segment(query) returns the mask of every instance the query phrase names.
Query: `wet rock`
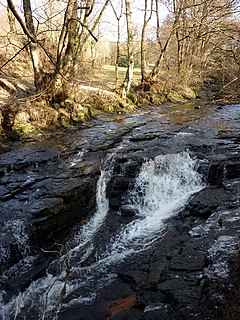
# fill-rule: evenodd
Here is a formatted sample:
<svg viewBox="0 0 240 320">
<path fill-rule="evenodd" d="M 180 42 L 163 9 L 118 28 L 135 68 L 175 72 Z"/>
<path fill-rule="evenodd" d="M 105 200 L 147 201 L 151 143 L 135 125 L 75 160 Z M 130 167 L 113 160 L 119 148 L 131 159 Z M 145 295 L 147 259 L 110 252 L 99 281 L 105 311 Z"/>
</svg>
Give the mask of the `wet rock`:
<svg viewBox="0 0 240 320">
<path fill-rule="evenodd" d="M 227 163 L 226 168 L 226 178 L 229 179 L 239 179 L 240 177 L 240 158 L 237 162 L 237 160 L 233 161 Z"/>
<path fill-rule="evenodd" d="M 225 164 L 223 163 L 212 163 L 210 166 L 207 180 L 210 185 L 221 186 L 224 180 L 225 176 Z"/>
<path fill-rule="evenodd" d="M 109 320 L 113 320 L 122 319 L 119 316 L 125 313 L 124 317 L 126 314 L 126 310 L 129 310 L 135 303 L 137 299 L 136 293 L 131 295 L 125 298 L 116 300 L 108 303 L 108 314 Z"/>
<path fill-rule="evenodd" d="M 161 258 L 157 260 L 150 264 L 149 272 L 147 276 L 145 277 L 144 286 L 146 288 L 150 288 L 156 286 L 156 285 L 159 281 L 162 275 L 162 273 L 169 264 L 169 259 L 163 253 L 161 257 Z"/>
<path fill-rule="evenodd" d="M 115 210 L 119 210 L 119 207 L 123 205 L 124 201 L 126 198 L 129 190 L 140 168 L 144 158 L 140 157 L 130 157 L 129 159 L 123 158 L 119 158 L 115 159 L 115 165 L 113 173 L 110 181 L 107 187 L 107 195 L 109 199 L 109 204 L 111 208 Z"/>
<path fill-rule="evenodd" d="M 132 179 L 127 177 L 116 175 L 118 176 L 113 177 L 110 182 L 107 189 L 107 193 L 109 200 L 109 204 L 112 209 L 117 210 L 118 210 L 122 203 L 124 198 L 126 195 L 128 191 L 130 183 L 131 183 Z"/>
<path fill-rule="evenodd" d="M 1 186 L 0 187 L 0 199 L 1 199 L 5 198 L 8 194 L 9 192 L 7 188 L 3 185 Z"/>
<path fill-rule="evenodd" d="M 98 177 L 98 167 L 91 164 L 91 169 L 87 176 L 83 174 L 78 170 L 63 168 L 62 172 L 58 172 L 59 166 L 58 158 L 55 157 L 56 153 L 52 153 L 41 148 L 34 155 L 33 150 L 28 155 L 26 150 L 20 152 L 15 154 L 13 152 L 3 155 L 1 159 L 2 163 L 7 164 L 9 160 L 15 163 L 13 167 L 13 172 L 4 175 L 1 179 L 2 185 L 0 188 L 0 220 L 4 228 L 5 235 L 4 242 L 0 241 L 1 250 L 4 251 L 4 258 L 1 262 L 1 270 L 5 270 L 15 263 L 17 263 L 28 254 L 42 248 L 46 249 L 50 247 L 59 239 L 64 237 L 70 229 L 78 223 L 95 209 L 96 201 L 96 185 Z M 42 162 L 44 169 L 40 166 L 38 171 L 26 171 L 25 167 L 33 166 L 28 162 L 30 158 L 35 161 L 38 158 L 38 163 Z M 30 250 L 24 253 L 22 249 L 23 245 Z M 53 157 L 50 165 L 48 162 L 50 155 Z M 23 167 L 17 162 L 22 161 Z M 55 170 L 55 177 L 51 176 Z"/>
<path fill-rule="evenodd" d="M 130 296 L 135 295 L 135 293 L 131 286 L 132 285 L 127 282 L 123 281 L 122 280 L 120 277 L 118 277 L 114 280 L 113 280 L 107 288 L 103 289 L 104 295 L 104 299 L 107 303 L 110 302 L 120 299 L 124 299 Z"/>
<path fill-rule="evenodd" d="M 202 190 L 190 200 L 187 206 L 187 210 L 189 210 L 192 215 L 198 216 L 203 218 L 208 217 L 212 214 L 214 210 L 220 206 L 226 205 L 224 206 L 230 205 L 231 201 L 231 195 L 228 191 L 223 188 L 211 187 L 207 187 Z"/>
<path fill-rule="evenodd" d="M 32 146 L 34 147 L 29 147 L 21 149 L 18 150 L 18 152 L 14 151 L 9 151 L 5 153 L 0 154 L 0 169 L 4 172 L 8 172 L 13 171 L 11 172 L 22 170 L 27 168 L 31 168 L 34 164 L 40 165 L 46 163 L 55 159 L 59 156 L 58 155 L 57 151 L 51 148 L 45 147 L 36 147 Z"/>
<path fill-rule="evenodd" d="M 69 309 L 60 312 L 59 316 L 58 314 L 58 319 L 61 320 L 67 320 L 65 319 L 73 320 L 77 320 L 81 319 L 82 320 L 100 320 L 107 319 L 108 315 L 108 308 L 106 304 L 105 304 L 101 301 L 96 304 L 92 305 L 90 304 L 83 306 L 79 307 L 78 305 L 74 305 Z"/>
<path fill-rule="evenodd" d="M 123 272 L 119 272 L 118 275 L 119 278 L 125 282 L 132 285 L 134 287 L 139 286 L 143 280 L 144 280 L 146 276 L 146 272 L 144 272 L 140 270 L 131 270 L 129 271 Z"/>
<path fill-rule="evenodd" d="M 119 209 L 119 211 L 121 215 L 121 216 L 126 217 L 133 217 L 137 215 L 139 215 L 139 210 L 135 207 L 131 205 L 122 205 Z"/>
<path fill-rule="evenodd" d="M 156 155 L 191 150 L 192 154 L 199 158 L 202 166 L 200 172 L 206 175 L 205 179 L 210 185 L 191 198 L 188 204 L 178 216 L 165 221 L 166 227 L 157 240 L 147 249 L 134 255 L 129 255 L 124 261 L 111 265 L 108 271 L 118 277 L 97 292 L 96 299 L 85 304 L 76 300 L 83 294 L 82 287 L 71 293 L 60 312 L 59 319 L 103 320 L 107 319 L 118 320 L 126 319 L 137 320 L 165 320 L 194 319 L 194 314 L 204 293 L 202 286 L 206 278 L 210 281 L 221 274 L 219 266 L 223 266 L 228 270 L 227 259 L 237 251 L 239 231 L 239 174 L 238 137 L 234 132 L 239 130 L 237 116 L 231 108 L 223 115 L 224 109 L 217 110 L 218 114 L 200 119 L 202 112 L 206 115 L 205 107 L 198 110 L 195 115 L 192 105 L 190 109 L 169 109 L 165 118 L 157 117 L 155 113 L 142 115 L 139 123 L 137 117 L 110 123 L 104 120 L 102 124 L 83 132 L 76 132 L 78 142 L 66 148 L 64 156 L 59 158 L 59 149 L 42 147 L 13 150 L 0 156 L 0 173 L 2 184 L 0 190 L 1 210 L 0 221 L 3 226 L 2 233 L 1 247 L 11 260 L 3 258 L 2 263 L 9 266 L 24 258 L 24 248 L 30 244 L 30 250 L 37 252 L 40 246 L 50 248 L 56 240 L 60 239 L 63 243 L 72 228 L 94 212 L 96 203 L 96 185 L 100 172 L 100 159 L 105 157 L 104 149 L 115 153 L 114 166 L 111 178 L 107 186 L 110 209 L 104 230 L 99 230 L 92 241 L 95 248 L 81 266 L 86 268 L 105 252 L 108 244 L 128 222 L 133 220 L 139 213 L 134 209 L 126 205 L 128 193 L 132 186 L 143 161 Z M 84 156 L 70 168 L 67 164 L 77 143 L 81 150 L 86 147 Z M 1 284 L 7 290 L 9 282 L 9 299 L 14 291 L 14 275 L 10 283 L 7 277 Z M 32 275 L 35 280 L 45 271 L 48 263 L 45 256 L 45 262 Z M 22 276 L 22 281 L 16 281 L 17 286 L 24 288 L 29 284 L 28 278 L 29 272 Z M 50 262 L 49 271 L 57 276 L 60 266 Z M 13 220 L 21 220 L 26 229 L 22 227 L 11 228 Z M 21 231 L 22 241 L 21 245 L 14 235 L 19 235 L 16 230 Z M 222 118 L 226 130 L 219 133 L 222 123 L 216 122 Z M 74 256 L 71 261 L 74 267 L 79 261 L 79 257 Z M 28 312 L 34 318 L 35 314 L 33 310 Z M 75 138 L 69 134 L 67 139 L 71 140 Z M 92 289 L 87 287 L 84 291 L 88 292 Z M 79 276 L 76 271 L 76 283 Z M 96 283 L 100 280 L 96 274 Z M 24 238 L 25 230 L 28 238 Z M 84 143 L 86 136 L 89 141 Z M 71 300 L 72 304 L 66 307 Z"/>
<path fill-rule="evenodd" d="M 180 270 L 190 272 L 197 271 L 201 271 L 206 265 L 206 253 L 200 251 L 200 250 L 190 246 L 189 247 L 188 243 L 185 249 L 183 253 L 182 251 L 181 254 L 175 255 L 171 260 L 169 264 L 169 267 L 174 270 Z"/>
<path fill-rule="evenodd" d="M 168 298 L 172 300 L 172 305 L 175 304 L 174 309 L 187 308 L 195 309 L 193 307 L 197 304 L 201 297 L 201 290 L 199 290 L 199 285 L 197 285 L 198 280 L 197 278 L 197 274 L 193 275 L 192 274 L 192 278 L 178 275 L 173 275 L 173 277 L 163 282 L 156 287 L 168 296 Z"/>
</svg>

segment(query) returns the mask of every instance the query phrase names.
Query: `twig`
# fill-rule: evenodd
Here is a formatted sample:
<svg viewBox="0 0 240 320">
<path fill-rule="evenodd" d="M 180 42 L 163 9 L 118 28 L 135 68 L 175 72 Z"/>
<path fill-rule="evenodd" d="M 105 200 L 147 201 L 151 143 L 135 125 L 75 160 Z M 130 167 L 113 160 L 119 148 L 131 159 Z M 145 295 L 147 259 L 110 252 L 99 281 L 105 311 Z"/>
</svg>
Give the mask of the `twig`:
<svg viewBox="0 0 240 320">
<path fill-rule="evenodd" d="M 16 320 L 17 318 L 19 307 L 17 302 L 15 314 L 14 317 L 14 319 L 12 320 Z"/>
<path fill-rule="evenodd" d="M 227 87 L 231 84 L 239 79 L 239 77 L 235 77 L 235 78 L 222 87 L 222 89 L 215 95 L 217 96 Z"/>
</svg>

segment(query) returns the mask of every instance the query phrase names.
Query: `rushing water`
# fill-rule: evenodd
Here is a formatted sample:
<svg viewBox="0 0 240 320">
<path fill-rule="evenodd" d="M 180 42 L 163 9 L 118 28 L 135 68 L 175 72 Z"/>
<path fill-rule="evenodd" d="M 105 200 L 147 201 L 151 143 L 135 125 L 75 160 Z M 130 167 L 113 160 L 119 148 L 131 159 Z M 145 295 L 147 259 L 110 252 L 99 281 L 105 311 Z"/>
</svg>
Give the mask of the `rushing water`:
<svg viewBox="0 0 240 320">
<path fill-rule="evenodd" d="M 128 204 L 134 207 L 137 213 L 133 220 L 120 228 L 118 233 L 110 235 L 108 242 L 101 249 L 100 253 L 96 250 L 94 262 L 87 262 L 87 258 L 94 252 L 96 245 L 95 237 L 100 232 L 104 232 L 105 222 L 108 217 L 109 203 L 106 194 L 106 188 L 112 173 L 114 162 L 114 156 L 107 157 L 105 167 L 102 171 L 98 182 L 96 199 L 97 203 L 96 213 L 77 232 L 71 242 L 66 244 L 67 251 L 61 258 L 50 265 L 45 277 L 33 282 L 26 290 L 10 301 L 3 303 L 1 314 L 4 320 L 12 319 L 16 312 L 21 315 L 21 319 L 33 310 L 37 313 L 36 319 L 41 319 L 45 311 L 57 317 L 59 310 L 75 303 L 82 303 L 93 300 L 102 288 L 114 278 L 114 267 L 128 257 L 147 249 L 158 239 L 164 235 L 167 219 L 177 213 L 187 202 L 190 196 L 203 188 L 202 178 L 196 170 L 196 160 L 191 158 L 187 152 L 176 154 L 160 155 L 143 163 L 141 170 L 135 181 L 134 187 L 129 193 Z M 76 294 L 80 288 L 81 294 Z M 60 299 L 61 293 L 65 299 Z"/>
</svg>

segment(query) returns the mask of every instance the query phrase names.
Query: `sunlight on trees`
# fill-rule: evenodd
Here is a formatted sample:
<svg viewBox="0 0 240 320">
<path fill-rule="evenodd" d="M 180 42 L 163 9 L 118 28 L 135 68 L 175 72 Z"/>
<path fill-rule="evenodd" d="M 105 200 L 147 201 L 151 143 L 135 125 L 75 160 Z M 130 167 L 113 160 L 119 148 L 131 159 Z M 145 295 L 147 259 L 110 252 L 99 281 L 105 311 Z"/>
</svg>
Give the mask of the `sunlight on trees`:
<svg viewBox="0 0 240 320">
<path fill-rule="evenodd" d="M 64 101 L 70 96 L 74 95 L 79 80 L 84 81 L 102 72 L 102 67 L 107 64 L 115 65 L 115 74 L 112 81 L 112 89 L 120 88 L 121 95 L 125 100 L 134 81 L 134 66 L 141 66 L 141 82 L 145 84 L 141 89 L 148 90 L 157 82 L 163 93 L 167 93 L 172 90 L 177 90 L 181 87 L 190 87 L 199 92 L 211 84 L 211 90 L 221 94 L 225 89 L 234 91 L 238 94 L 240 68 L 239 37 L 239 0 L 143 0 L 139 1 L 127 0 L 67 0 L 63 1 L 51 0 L 39 2 L 28 0 L 23 0 L 21 5 L 19 1 L 9 0 L 1 3 L 1 14 L 4 18 L 1 28 L 1 72 L 15 76 L 19 71 L 15 67 L 11 68 L 17 61 L 21 61 L 22 67 L 28 64 L 29 76 L 32 72 L 29 66 L 31 61 L 36 93 L 51 103 Z M 125 79 L 119 79 L 119 66 L 127 66 Z"/>
</svg>

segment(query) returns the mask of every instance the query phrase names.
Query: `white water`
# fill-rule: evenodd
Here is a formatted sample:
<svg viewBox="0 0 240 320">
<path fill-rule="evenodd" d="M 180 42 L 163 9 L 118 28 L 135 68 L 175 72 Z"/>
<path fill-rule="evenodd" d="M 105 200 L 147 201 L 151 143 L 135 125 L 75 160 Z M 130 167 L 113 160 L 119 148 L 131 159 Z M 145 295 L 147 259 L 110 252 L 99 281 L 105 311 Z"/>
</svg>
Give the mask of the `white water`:
<svg viewBox="0 0 240 320">
<path fill-rule="evenodd" d="M 153 160 L 146 161 L 142 166 L 141 170 L 135 182 L 134 188 L 130 195 L 129 203 L 137 208 L 140 214 L 136 219 L 125 226 L 118 235 L 112 238 L 105 251 L 99 258 L 100 261 L 103 260 L 107 263 L 115 263 L 121 261 L 130 254 L 147 249 L 155 240 L 162 236 L 165 228 L 165 220 L 176 214 L 184 206 L 191 195 L 196 192 L 200 191 L 203 187 L 202 179 L 200 175 L 195 171 L 196 161 L 191 158 L 188 153 L 184 153 L 163 155 L 155 157 Z"/>
<path fill-rule="evenodd" d="M 114 155 L 108 155 L 105 161 L 105 167 L 101 172 L 99 179 L 97 183 L 96 204 L 97 205 L 96 212 L 91 219 L 86 222 L 79 230 L 75 235 L 71 242 L 66 245 L 68 248 L 68 252 L 67 256 L 70 257 L 75 255 L 75 254 L 79 255 L 79 251 L 83 248 L 85 248 L 85 252 L 81 252 L 82 257 L 80 262 L 84 261 L 91 253 L 94 247 L 92 243 L 94 235 L 96 234 L 102 225 L 107 215 L 109 208 L 109 201 L 106 195 L 106 191 L 107 185 L 111 177 L 113 168 L 114 160 Z M 106 169 L 107 165 L 109 169 Z M 88 247 L 86 248 L 86 244 Z"/>
<path fill-rule="evenodd" d="M 228 261 L 230 257 L 239 250 L 239 224 L 240 222 L 239 209 L 231 209 L 229 210 L 225 210 L 215 211 L 205 222 L 198 225 L 193 228 L 189 233 L 190 235 L 199 239 L 199 242 L 203 242 L 207 239 L 209 248 L 208 252 L 208 256 L 211 262 L 208 267 L 204 269 L 204 277 L 211 279 L 218 278 L 216 279 L 226 278 L 229 274 L 229 270 Z M 223 225 L 218 224 L 221 218 Z M 231 230 L 231 235 L 229 235 L 228 230 Z"/>
<path fill-rule="evenodd" d="M 100 288 L 110 281 L 115 276 L 110 270 L 114 270 L 114 266 L 125 260 L 128 256 L 147 249 L 155 241 L 164 235 L 166 223 L 166 219 L 176 214 L 184 206 L 191 195 L 203 188 L 201 176 L 195 171 L 196 161 L 190 157 L 188 153 L 183 153 L 158 156 L 144 163 L 136 180 L 135 185 L 129 196 L 129 204 L 136 207 L 139 213 L 135 220 L 127 224 L 121 229 L 117 235 L 112 235 L 105 249 L 102 253 L 96 256 L 96 262 L 88 266 L 83 267 L 79 264 L 91 254 L 95 247 L 94 238 L 97 232 L 104 232 L 104 223 L 108 213 L 109 205 L 106 195 L 106 187 L 112 173 L 112 165 L 108 164 L 109 170 L 103 170 L 99 179 L 97 190 L 97 209 L 95 215 L 83 226 L 82 226 L 72 242 L 68 244 L 69 252 L 64 258 L 78 257 L 79 261 L 72 268 L 72 277 L 67 283 L 67 293 L 65 297 L 69 297 L 71 293 L 81 288 L 81 292 L 85 290 L 85 287 L 89 288 L 88 292 L 78 298 L 71 301 L 70 304 L 88 301 L 94 298 Z M 63 270 L 59 276 L 54 276 L 50 274 L 32 283 L 28 289 L 3 307 L 2 315 L 4 320 L 10 319 L 9 315 L 14 314 L 17 304 L 19 309 L 24 308 L 33 309 L 40 305 L 41 306 L 40 300 L 47 300 L 49 310 L 55 309 L 65 278 L 65 271 Z M 42 312 L 39 316 L 40 319 Z"/>
<path fill-rule="evenodd" d="M 16 240 L 17 245 L 18 243 L 18 248 L 21 253 L 22 253 L 24 257 L 28 254 L 30 250 L 28 242 L 28 235 L 25 229 L 27 224 L 26 223 L 25 219 L 17 219 L 13 220 L 10 220 L 4 223 L 5 228 L 10 232 Z"/>
<path fill-rule="evenodd" d="M 80 162 L 82 161 L 83 157 L 87 151 L 85 148 L 81 148 L 83 149 L 76 154 L 78 155 L 76 155 L 72 158 L 70 163 L 70 167 L 74 167 L 76 165 Z"/>
</svg>

